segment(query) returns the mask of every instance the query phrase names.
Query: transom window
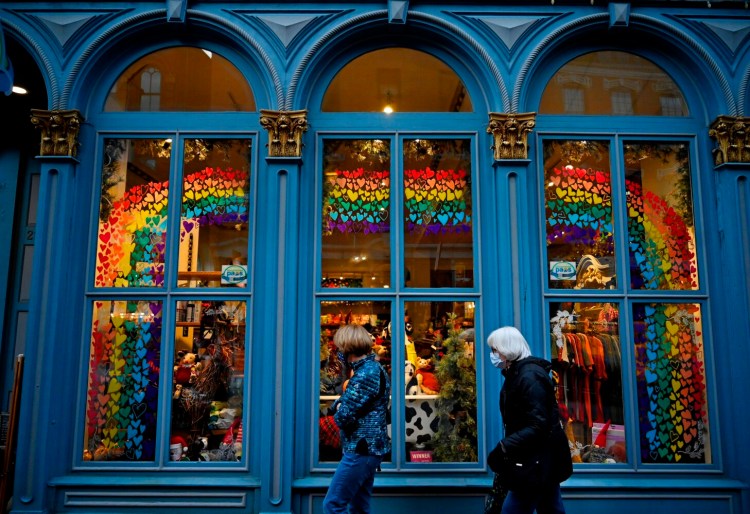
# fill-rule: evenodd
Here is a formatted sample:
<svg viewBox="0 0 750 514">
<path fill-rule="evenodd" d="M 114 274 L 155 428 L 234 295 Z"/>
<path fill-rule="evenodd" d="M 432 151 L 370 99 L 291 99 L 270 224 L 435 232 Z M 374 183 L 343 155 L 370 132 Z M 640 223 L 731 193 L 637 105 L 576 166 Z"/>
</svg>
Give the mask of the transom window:
<svg viewBox="0 0 750 514">
<path fill-rule="evenodd" d="M 157 51 L 143 57 L 129 66 L 114 83 L 106 100 L 104 110 L 108 112 L 138 111 L 143 112 L 192 111 L 256 111 L 254 96 L 246 80 L 235 66 L 216 52 L 192 47 L 176 47 Z"/>
<path fill-rule="evenodd" d="M 597 51 L 575 58 L 566 64 L 554 75 L 545 88 L 539 108 L 539 114 L 554 114 L 577 113 L 595 115 L 688 116 L 688 110 L 682 93 L 670 76 L 652 62 L 633 54 L 619 51 Z M 573 100 L 571 90 L 572 86 L 584 96 L 582 100 Z M 666 96 L 671 97 L 669 108 L 665 110 L 662 98 Z"/>
<path fill-rule="evenodd" d="M 320 110 L 328 112 L 472 112 L 472 102 L 462 81 L 453 70 L 440 60 L 424 52 L 405 48 L 393 48 L 373 51 L 354 59 L 335 76 L 327 90 Z"/>
</svg>

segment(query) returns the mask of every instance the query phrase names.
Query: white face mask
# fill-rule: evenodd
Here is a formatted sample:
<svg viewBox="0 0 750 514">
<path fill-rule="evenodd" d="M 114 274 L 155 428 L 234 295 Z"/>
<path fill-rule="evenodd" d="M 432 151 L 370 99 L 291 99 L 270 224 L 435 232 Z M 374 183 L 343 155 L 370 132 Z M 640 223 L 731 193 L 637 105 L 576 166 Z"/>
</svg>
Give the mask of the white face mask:
<svg viewBox="0 0 750 514">
<path fill-rule="evenodd" d="M 494 351 L 490 351 L 490 358 L 491 364 L 495 367 L 499 369 L 504 369 L 505 367 L 505 361 L 498 356 L 496 355 Z"/>
</svg>

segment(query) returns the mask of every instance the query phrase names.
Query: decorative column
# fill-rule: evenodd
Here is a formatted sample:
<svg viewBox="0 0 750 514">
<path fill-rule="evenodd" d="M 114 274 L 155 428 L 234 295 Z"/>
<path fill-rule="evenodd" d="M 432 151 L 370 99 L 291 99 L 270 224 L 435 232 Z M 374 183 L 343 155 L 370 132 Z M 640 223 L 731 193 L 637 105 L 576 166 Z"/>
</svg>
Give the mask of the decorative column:
<svg viewBox="0 0 750 514">
<path fill-rule="evenodd" d="M 709 136 L 717 141 L 717 147 L 713 151 L 715 166 L 732 163 L 750 163 L 750 118 L 746 117 L 727 116 L 723 115 L 716 118 L 709 128 Z"/>
<path fill-rule="evenodd" d="M 75 157 L 77 152 L 79 129 L 83 119 L 79 111 L 73 110 L 52 111 L 32 109 L 31 123 L 41 130 L 40 156 Z"/>
<path fill-rule="evenodd" d="M 269 152 L 268 157 L 300 157 L 302 148 L 302 134 L 308 129 L 307 116 L 307 110 L 287 111 L 259 110 L 259 111 L 261 115 L 260 120 L 261 126 L 267 130 L 269 134 L 269 142 L 267 145 Z"/>
<path fill-rule="evenodd" d="M 489 113 L 490 122 L 487 129 L 487 133 L 491 133 L 494 138 L 494 143 L 491 148 L 494 150 L 494 161 L 528 159 L 528 144 L 527 139 L 529 134 L 535 126 L 535 119 L 536 113 L 531 113 Z"/>
<path fill-rule="evenodd" d="M 258 188 L 265 193 L 258 196 L 258 211 L 267 214 L 258 235 L 258 243 L 263 250 L 256 253 L 256 266 L 263 290 L 276 292 L 263 300 L 263 318 L 275 320 L 260 337 L 265 341 L 254 355 L 267 366 L 261 387 L 262 411 L 272 413 L 262 420 L 259 445 L 267 450 L 261 454 L 261 483 L 258 512 L 262 514 L 288 514 L 293 512 L 292 489 L 295 436 L 293 431 L 297 383 L 294 360 L 286 357 L 296 352 L 298 337 L 298 311 L 300 303 L 299 270 L 299 255 L 311 249 L 300 247 L 301 213 L 302 136 L 308 127 L 306 110 L 294 111 L 261 110 L 260 124 L 269 133 L 268 155 L 265 159 L 265 168 L 258 175 Z"/>
<path fill-rule="evenodd" d="M 60 438 L 70 440 L 75 413 L 68 400 L 76 397 L 77 387 L 70 373 L 79 366 L 79 359 L 70 348 L 71 337 L 77 337 L 78 329 L 70 320 L 81 319 L 83 305 L 75 299 L 83 280 L 83 267 L 70 264 L 85 262 L 86 230 L 81 230 L 80 221 L 75 219 L 76 177 L 78 138 L 83 118 L 78 110 L 31 110 L 31 123 L 41 130 L 41 143 L 39 152 L 40 172 L 36 231 L 34 237 L 34 246 L 25 352 L 25 370 L 23 380 L 19 434 L 24 434 L 18 441 L 14 494 L 14 510 L 44 512 L 51 504 L 49 483 L 52 478 L 66 472 L 69 467 L 70 454 L 60 451 L 59 444 L 47 435 L 49 430 L 56 430 Z M 91 184 L 87 183 L 83 187 L 89 190 Z"/>
</svg>

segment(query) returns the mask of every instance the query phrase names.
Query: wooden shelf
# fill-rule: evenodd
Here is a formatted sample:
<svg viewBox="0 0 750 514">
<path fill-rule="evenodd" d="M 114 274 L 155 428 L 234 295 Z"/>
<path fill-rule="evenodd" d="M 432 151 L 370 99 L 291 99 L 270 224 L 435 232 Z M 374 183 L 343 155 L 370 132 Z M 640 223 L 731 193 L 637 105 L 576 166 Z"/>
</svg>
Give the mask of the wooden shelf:
<svg viewBox="0 0 750 514">
<path fill-rule="evenodd" d="M 183 271 L 178 273 L 178 280 L 221 280 L 221 271 Z"/>
</svg>

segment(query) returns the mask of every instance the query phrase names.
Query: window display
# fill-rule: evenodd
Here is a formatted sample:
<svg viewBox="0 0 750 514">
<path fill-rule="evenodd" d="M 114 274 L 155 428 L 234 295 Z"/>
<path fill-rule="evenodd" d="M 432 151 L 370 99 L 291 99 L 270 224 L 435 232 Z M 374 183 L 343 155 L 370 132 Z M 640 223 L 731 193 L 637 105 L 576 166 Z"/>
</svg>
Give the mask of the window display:
<svg viewBox="0 0 750 514">
<path fill-rule="evenodd" d="M 390 141 L 377 139 L 373 140 L 326 140 L 324 144 L 322 198 L 322 272 L 321 285 L 325 288 L 349 287 L 358 288 L 390 288 L 390 209 Z"/>
<path fill-rule="evenodd" d="M 177 438 L 178 443 L 187 443 L 186 449 L 171 455 L 173 461 L 239 461 L 243 456 L 242 434 L 243 427 L 245 370 L 245 301 L 177 301 L 177 320 L 175 324 L 175 338 L 173 372 L 172 415 L 170 434 L 171 440 Z"/>
<path fill-rule="evenodd" d="M 248 234 L 250 179 L 249 174 L 251 141 L 238 139 L 186 139 L 184 143 L 179 256 L 178 287 L 243 287 L 247 285 L 248 269 Z"/>
<path fill-rule="evenodd" d="M 157 439 L 158 398 L 160 382 L 159 368 L 161 347 L 162 301 L 134 301 L 123 300 L 119 301 L 94 301 L 89 362 L 83 461 L 151 461 L 155 459 Z"/>
<path fill-rule="evenodd" d="M 619 334 L 619 308 L 617 304 L 584 302 L 550 303 L 551 349 L 551 358 L 557 381 L 557 397 L 574 461 L 600 463 L 627 462 L 623 406 L 622 373 L 622 352 Z"/>
<path fill-rule="evenodd" d="M 477 445 L 477 428 L 474 302 L 422 301 L 411 301 L 405 303 L 405 435 L 407 462 L 478 462 Z"/>
<path fill-rule="evenodd" d="M 474 287 L 474 278 L 471 145 L 469 140 L 412 139 L 404 141 L 403 159 L 404 245 L 404 286 L 409 287 Z"/>
<path fill-rule="evenodd" d="M 696 290 L 698 286 L 692 192 L 690 176 L 689 148 L 687 144 L 673 144 L 649 142 L 627 142 L 623 145 L 626 177 L 626 204 L 628 211 L 628 223 L 631 288 L 639 289 Z"/>
<path fill-rule="evenodd" d="M 164 262 L 168 215 L 169 173 L 171 162 L 171 139 L 106 139 L 104 143 L 96 261 L 95 287 L 160 287 L 164 285 Z"/>
<path fill-rule="evenodd" d="M 341 445 L 339 431 L 333 418 L 332 405 L 341 394 L 345 383 L 352 371 L 333 343 L 333 337 L 340 326 L 348 324 L 357 324 L 362 326 L 370 333 L 373 340 L 373 351 L 389 377 L 391 377 L 391 339 L 389 334 L 391 325 L 390 302 L 380 301 L 322 301 L 320 305 L 320 364 L 318 430 L 318 460 L 322 462 L 338 462 L 341 458 Z M 390 455 L 383 460 L 390 461 Z"/>
<path fill-rule="evenodd" d="M 642 463 L 712 463 L 708 419 L 706 370 L 703 347 L 702 310 L 700 304 L 690 303 L 641 303 L 633 305 L 633 317 L 635 340 L 641 458 Z"/>
<path fill-rule="evenodd" d="M 544 160 L 545 164 L 544 189 L 548 275 L 548 284 L 551 289 L 614 289 L 617 285 L 610 164 L 609 143 L 600 141 L 582 140 L 546 140 L 544 144 Z"/>
</svg>

